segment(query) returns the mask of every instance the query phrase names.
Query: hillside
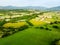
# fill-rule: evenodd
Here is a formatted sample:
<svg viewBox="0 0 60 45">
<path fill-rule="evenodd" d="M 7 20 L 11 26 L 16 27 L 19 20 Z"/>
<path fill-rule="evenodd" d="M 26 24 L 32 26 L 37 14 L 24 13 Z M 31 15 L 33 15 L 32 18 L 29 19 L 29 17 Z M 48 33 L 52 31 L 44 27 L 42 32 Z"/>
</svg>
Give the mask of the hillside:
<svg viewBox="0 0 60 45">
<path fill-rule="evenodd" d="M 60 6 L 55 7 L 49 8 L 46 10 L 53 11 L 60 11 Z"/>
</svg>

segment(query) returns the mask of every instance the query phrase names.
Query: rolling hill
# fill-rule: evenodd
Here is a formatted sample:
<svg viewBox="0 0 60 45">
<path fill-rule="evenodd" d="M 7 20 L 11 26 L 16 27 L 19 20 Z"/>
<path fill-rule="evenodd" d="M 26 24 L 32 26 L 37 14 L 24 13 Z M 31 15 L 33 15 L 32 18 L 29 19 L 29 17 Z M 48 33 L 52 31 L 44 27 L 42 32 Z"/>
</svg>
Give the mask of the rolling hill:
<svg viewBox="0 0 60 45">
<path fill-rule="evenodd" d="M 49 8 L 46 10 L 53 11 L 60 11 L 60 6 L 55 7 Z"/>
</svg>

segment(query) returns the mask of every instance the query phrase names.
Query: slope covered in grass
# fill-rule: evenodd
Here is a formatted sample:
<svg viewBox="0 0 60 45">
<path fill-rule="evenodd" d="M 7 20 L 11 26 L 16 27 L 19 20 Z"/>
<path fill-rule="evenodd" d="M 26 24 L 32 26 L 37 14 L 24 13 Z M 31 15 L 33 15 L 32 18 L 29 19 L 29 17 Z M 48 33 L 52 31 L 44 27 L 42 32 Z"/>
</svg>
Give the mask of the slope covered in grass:
<svg viewBox="0 0 60 45">
<path fill-rule="evenodd" d="M 60 37 L 60 33 L 59 32 L 51 31 L 42 30 L 34 28 L 29 28 L 23 31 L 21 31 L 10 36 L 0 39 L 0 45 L 50 45 L 52 41 L 56 40 L 54 39 L 59 39 Z"/>
</svg>

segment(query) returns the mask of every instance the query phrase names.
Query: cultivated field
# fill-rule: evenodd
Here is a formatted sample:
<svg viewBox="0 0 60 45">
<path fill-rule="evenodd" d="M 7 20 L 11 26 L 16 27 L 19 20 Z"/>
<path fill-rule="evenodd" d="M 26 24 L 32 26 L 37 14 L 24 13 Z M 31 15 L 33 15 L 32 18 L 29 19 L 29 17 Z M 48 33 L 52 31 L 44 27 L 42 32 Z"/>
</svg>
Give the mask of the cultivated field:
<svg viewBox="0 0 60 45">
<path fill-rule="evenodd" d="M 21 9 L 21 10 L 16 9 L 14 10 L 0 10 L 0 45 L 60 45 L 60 11 L 46 11 L 32 10 L 25 10 Z"/>
</svg>

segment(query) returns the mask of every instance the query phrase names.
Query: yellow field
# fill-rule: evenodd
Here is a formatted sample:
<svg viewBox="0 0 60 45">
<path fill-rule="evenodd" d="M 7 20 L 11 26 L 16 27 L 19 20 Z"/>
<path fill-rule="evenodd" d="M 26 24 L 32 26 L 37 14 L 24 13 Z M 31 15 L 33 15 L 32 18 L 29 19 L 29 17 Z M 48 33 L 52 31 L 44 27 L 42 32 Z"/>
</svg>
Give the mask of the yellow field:
<svg viewBox="0 0 60 45">
<path fill-rule="evenodd" d="M 21 27 L 27 24 L 26 22 L 19 22 L 15 23 L 7 23 L 3 25 L 3 27 L 8 28 L 10 27 L 17 28 Z"/>
</svg>

